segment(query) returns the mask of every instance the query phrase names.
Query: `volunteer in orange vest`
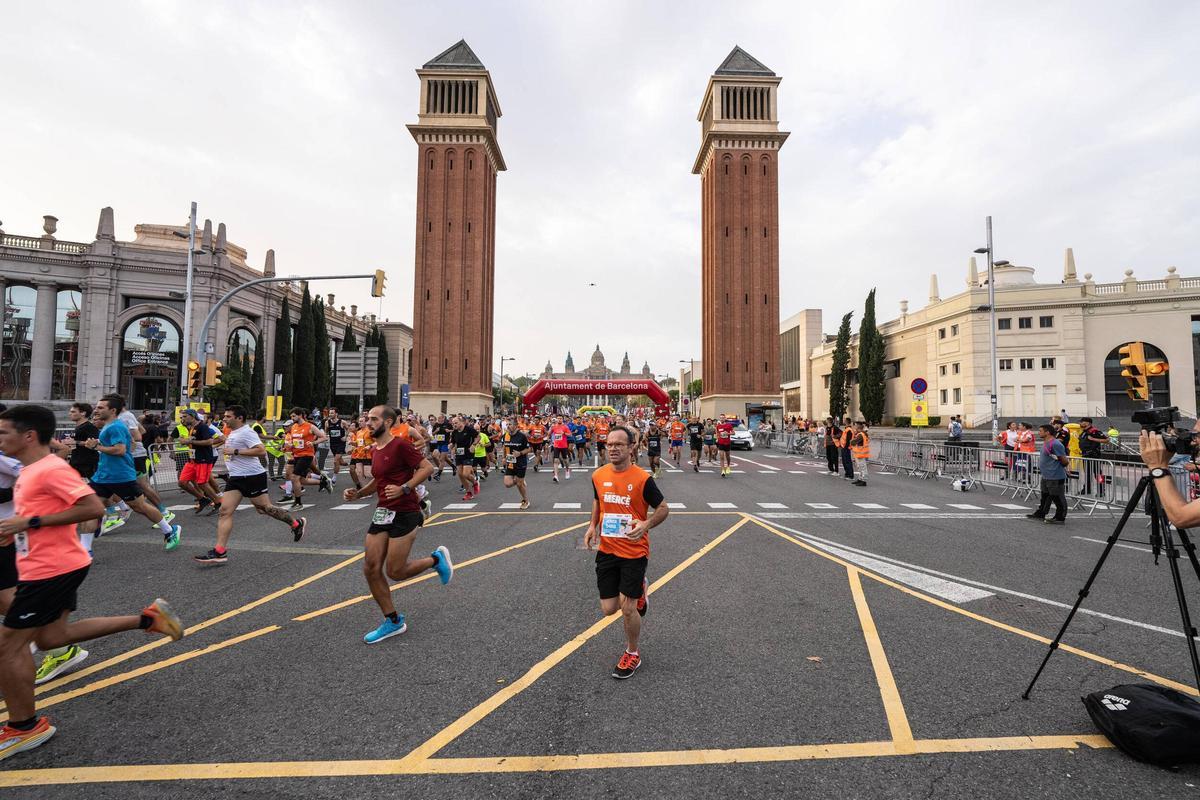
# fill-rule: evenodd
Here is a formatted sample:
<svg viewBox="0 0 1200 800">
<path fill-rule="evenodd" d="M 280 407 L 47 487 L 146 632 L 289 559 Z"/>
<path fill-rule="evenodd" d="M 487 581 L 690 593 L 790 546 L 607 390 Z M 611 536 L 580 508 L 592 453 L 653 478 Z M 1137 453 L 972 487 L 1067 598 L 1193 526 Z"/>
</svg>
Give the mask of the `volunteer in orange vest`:
<svg viewBox="0 0 1200 800">
<path fill-rule="evenodd" d="M 842 462 L 844 479 L 850 481 L 854 481 L 854 470 L 852 453 L 850 448 L 850 444 L 854 431 L 853 425 L 850 419 L 846 418 L 844 423 L 841 437 L 838 443 Z"/>
<path fill-rule="evenodd" d="M 865 423 L 861 421 L 854 423 L 854 427 L 850 440 L 850 448 L 853 461 L 855 478 L 853 485 L 863 487 L 867 485 L 868 469 L 867 465 L 870 454 L 870 445 Z"/>
<path fill-rule="evenodd" d="M 593 502 L 590 523 L 584 538 L 587 548 L 598 546 L 596 573 L 602 613 L 606 615 L 622 612 L 627 645 L 612 673 L 614 679 L 630 678 L 641 663 L 639 648 L 641 619 L 648 611 L 648 582 L 645 576 L 649 552 L 649 530 L 661 524 L 669 514 L 662 494 L 649 473 L 631 462 L 632 448 L 638 442 L 635 433 L 626 426 L 614 426 L 606 433 L 609 462 L 592 472 Z"/>
</svg>

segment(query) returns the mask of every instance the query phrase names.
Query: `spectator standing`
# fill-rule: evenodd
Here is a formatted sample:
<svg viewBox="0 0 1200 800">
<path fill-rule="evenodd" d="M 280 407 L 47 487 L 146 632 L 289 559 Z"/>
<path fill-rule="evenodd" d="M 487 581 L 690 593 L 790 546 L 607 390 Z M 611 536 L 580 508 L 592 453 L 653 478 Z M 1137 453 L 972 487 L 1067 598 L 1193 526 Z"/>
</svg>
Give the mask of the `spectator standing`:
<svg viewBox="0 0 1200 800">
<path fill-rule="evenodd" d="M 1083 417 L 1080 421 L 1080 428 L 1079 441 L 1081 453 L 1085 460 L 1085 484 L 1082 494 L 1088 494 L 1092 493 L 1092 482 L 1095 475 L 1097 487 L 1096 493 L 1097 497 L 1103 497 L 1105 480 L 1101 469 L 1102 465 L 1100 461 L 1102 445 L 1108 441 L 1107 435 L 1093 424 L 1093 420 L 1089 417 Z"/>
<path fill-rule="evenodd" d="M 1066 467 L 1069 462 L 1065 447 L 1062 442 L 1058 439 L 1053 425 L 1045 424 L 1040 426 L 1039 431 L 1042 441 L 1039 453 L 1039 467 L 1041 479 L 1041 492 L 1039 506 L 1035 512 L 1025 515 L 1029 518 L 1041 520 L 1046 524 L 1064 524 L 1067 514 L 1065 491 L 1067 476 Z M 1052 502 L 1056 512 L 1052 518 L 1047 516 Z"/>
</svg>

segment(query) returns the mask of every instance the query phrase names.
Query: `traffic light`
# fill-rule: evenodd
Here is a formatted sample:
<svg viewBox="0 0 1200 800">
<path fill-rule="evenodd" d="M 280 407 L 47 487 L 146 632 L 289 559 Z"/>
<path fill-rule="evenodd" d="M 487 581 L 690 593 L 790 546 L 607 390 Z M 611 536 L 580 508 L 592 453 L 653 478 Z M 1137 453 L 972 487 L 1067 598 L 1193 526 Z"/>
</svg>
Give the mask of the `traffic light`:
<svg viewBox="0 0 1200 800">
<path fill-rule="evenodd" d="M 371 297 L 383 297 L 386 278 L 385 270 L 376 270 L 372 283 Z"/>
<path fill-rule="evenodd" d="M 1146 363 L 1146 373 L 1149 378 L 1164 376 L 1169 370 L 1169 364 L 1165 361 L 1151 361 Z"/>
<path fill-rule="evenodd" d="M 1121 375 L 1128 384 L 1127 393 L 1130 398 L 1136 401 L 1148 401 L 1150 396 L 1144 347 L 1143 342 L 1131 342 L 1118 348 L 1119 362 L 1122 368 Z"/>
<path fill-rule="evenodd" d="M 201 392 L 202 387 L 201 383 L 200 364 L 194 360 L 187 361 L 187 392 L 190 397 L 199 397 Z"/>
<path fill-rule="evenodd" d="M 221 375 L 223 364 L 215 359 L 209 358 L 205 364 L 205 378 L 204 382 L 205 386 L 214 386 L 221 383 Z"/>
</svg>

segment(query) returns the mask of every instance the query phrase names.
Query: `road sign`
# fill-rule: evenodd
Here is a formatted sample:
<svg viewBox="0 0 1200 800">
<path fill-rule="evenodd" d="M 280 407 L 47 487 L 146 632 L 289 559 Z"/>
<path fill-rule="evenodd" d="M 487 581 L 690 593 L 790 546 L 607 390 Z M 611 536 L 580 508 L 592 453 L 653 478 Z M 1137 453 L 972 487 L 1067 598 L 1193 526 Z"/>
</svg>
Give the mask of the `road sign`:
<svg viewBox="0 0 1200 800">
<path fill-rule="evenodd" d="M 927 403 L 920 401 L 913 401 L 911 409 L 911 425 L 914 427 L 927 427 L 929 424 Z"/>
<path fill-rule="evenodd" d="M 910 385 L 911 391 L 916 395 L 923 395 L 926 391 L 928 387 L 927 381 L 923 378 L 920 377 L 914 378 Z"/>
<path fill-rule="evenodd" d="M 282 403 L 283 397 L 280 395 L 270 395 L 265 398 L 266 418 L 272 421 L 279 421 L 282 417 Z"/>
<path fill-rule="evenodd" d="M 924 394 L 914 394 L 913 401 L 915 402 L 924 400 Z"/>
<path fill-rule="evenodd" d="M 361 389 L 365 386 L 373 388 L 376 384 L 378 367 L 378 347 L 372 347 L 354 351 L 341 351 L 337 353 L 337 363 L 335 375 L 335 395 L 359 395 Z"/>
</svg>

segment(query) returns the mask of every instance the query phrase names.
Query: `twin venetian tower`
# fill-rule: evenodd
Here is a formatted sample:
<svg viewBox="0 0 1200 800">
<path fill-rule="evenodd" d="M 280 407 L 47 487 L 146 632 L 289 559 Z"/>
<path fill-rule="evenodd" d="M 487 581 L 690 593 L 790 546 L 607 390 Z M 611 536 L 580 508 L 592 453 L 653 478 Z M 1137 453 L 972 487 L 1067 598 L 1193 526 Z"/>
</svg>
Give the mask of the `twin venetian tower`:
<svg viewBox="0 0 1200 800">
<path fill-rule="evenodd" d="M 489 73 L 465 41 L 460 41 L 416 71 L 421 81 L 419 121 L 408 127 L 418 145 L 414 325 L 411 407 L 420 414 L 493 411 L 492 384 L 496 174 L 506 168 L 497 140 L 497 123 L 501 113 Z M 704 388 L 699 409 L 706 418 L 723 412 L 745 417 L 748 408 L 779 399 L 778 152 L 789 134 L 778 129 L 777 90 L 781 78 L 737 46 L 709 79 L 699 115 L 703 140 L 692 171 L 702 180 L 702 348 Z"/>
</svg>

